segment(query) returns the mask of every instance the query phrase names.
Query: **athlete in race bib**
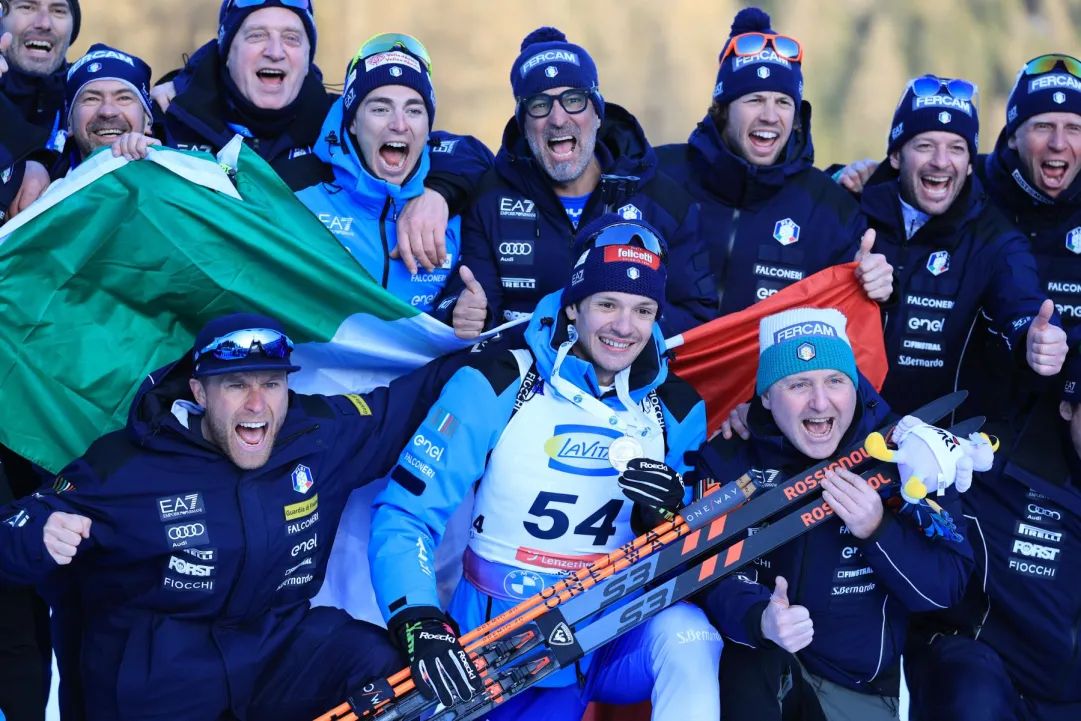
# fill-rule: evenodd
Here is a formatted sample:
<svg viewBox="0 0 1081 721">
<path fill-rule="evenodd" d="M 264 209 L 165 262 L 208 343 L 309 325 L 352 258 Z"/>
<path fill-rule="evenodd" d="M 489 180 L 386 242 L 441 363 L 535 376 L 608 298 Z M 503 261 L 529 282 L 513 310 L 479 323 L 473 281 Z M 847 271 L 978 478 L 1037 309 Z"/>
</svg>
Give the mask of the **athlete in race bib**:
<svg viewBox="0 0 1081 721">
<path fill-rule="evenodd" d="M 524 335 L 524 347 L 491 357 L 455 374 L 391 472 L 392 481 L 374 502 L 370 559 L 377 600 L 392 633 L 410 659 L 414 681 L 422 693 L 447 705 L 480 692 L 483 684 L 456 637 L 454 622 L 463 630 L 473 629 L 654 526 L 690 497 L 681 480 L 685 451 L 697 449 L 705 438 L 705 404 L 690 386 L 669 374 L 657 318 L 664 301 L 666 244 L 650 226 L 608 214 L 581 230 L 573 253 L 578 260 L 564 289 L 541 300 Z M 652 698 L 654 718 L 719 719 L 718 667 L 722 641 L 700 610 L 687 604 L 676 604 L 596 652 L 501 705 L 488 718 L 579 719 L 589 702 L 632 703 Z M 478 483 L 463 577 L 445 614 L 438 603 L 432 559 L 450 517 L 474 483 Z"/>
</svg>

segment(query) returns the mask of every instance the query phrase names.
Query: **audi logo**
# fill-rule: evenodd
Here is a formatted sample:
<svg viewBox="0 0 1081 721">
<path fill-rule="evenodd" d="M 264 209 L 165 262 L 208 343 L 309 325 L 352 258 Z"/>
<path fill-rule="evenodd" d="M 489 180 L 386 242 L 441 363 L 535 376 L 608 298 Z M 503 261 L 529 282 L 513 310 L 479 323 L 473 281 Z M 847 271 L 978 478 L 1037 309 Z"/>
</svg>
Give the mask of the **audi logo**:
<svg viewBox="0 0 1081 721">
<path fill-rule="evenodd" d="M 1059 512 L 1042 508 L 1033 504 L 1028 504 L 1028 512 L 1056 520 L 1061 520 L 1061 515 Z"/>
<path fill-rule="evenodd" d="M 177 540 L 199 536 L 205 533 L 205 527 L 203 523 L 188 524 L 190 525 L 172 527 L 168 529 L 168 536 L 170 540 Z"/>
<path fill-rule="evenodd" d="M 499 247 L 499 253 L 502 255 L 516 255 L 520 256 L 529 255 L 532 251 L 532 244 L 523 242 L 502 242 Z"/>
</svg>

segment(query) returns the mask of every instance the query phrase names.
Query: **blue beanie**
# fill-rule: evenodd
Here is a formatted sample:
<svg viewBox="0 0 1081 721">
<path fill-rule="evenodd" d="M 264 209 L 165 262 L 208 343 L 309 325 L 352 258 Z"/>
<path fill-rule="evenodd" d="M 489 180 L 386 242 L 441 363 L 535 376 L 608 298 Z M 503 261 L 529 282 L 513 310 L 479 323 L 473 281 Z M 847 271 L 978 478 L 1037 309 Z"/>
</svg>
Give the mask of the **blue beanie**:
<svg viewBox="0 0 1081 721">
<path fill-rule="evenodd" d="M 662 257 L 642 247 L 628 244 L 596 246 L 595 242 L 605 230 L 615 225 L 636 226 L 652 234 L 665 243 L 659 232 L 649 224 L 640 220 L 628 220 L 615 213 L 608 213 L 578 230 L 571 255 L 578 258 L 561 298 L 561 306 L 566 307 L 598 292 L 620 292 L 647 297 L 663 306 L 665 301 L 666 268 Z M 662 247 L 667 253 L 667 244 Z"/>
<path fill-rule="evenodd" d="M 285 358 L 276 358 L 267 355 L 256 347 L 247 357 L 233 360 L 224 360 L 207 353 L 195 361 L 194 377 L 201 377 L 237 372 L 256 371 L 281 370 L 288 372 L 299 371 L 300 367 L 292 364 L 288 352 Z M 193 356 L 212 344 L 217 339 L 237 331 L 253 329 L 268 329 L 285 335 L 284 328 L 279 321 L 269 317 L 250 313 L 238 313 L 217 318 L 210 321 L 200 330 L 195 339 L 192 351 Z"/>
<path fill-rule="evenodd" d="M 228 57 L 230 47 L 236 34 L 247 17 L 256 11 L 270 7 L 282 7 L 293 11 L 301 18 L 307 33 L 310 44 L 309 61 L 313 61 L 316 53 L 317 35 L 314 16 L 313 0 L 264 0 L 257 4 L 241 7 L 236 5 L 234 0 L 223 0 L 219 13 L 219 23 L 218 40 L 220 57 L 224 60 Z M 296 7 L 297 4 L 304 4 L 305 8 Z"/>
<path fill-rule="evenodd" d="M 1023 69 L 1018 75 L 1007 104 L 1006 136 L 1011 136 L 1030 118 L 1043 113 L 1062 112 L 1081 115 L 1081 78 L 1076 77 L 1057 65 L 1048 72 L 1037 75 L 1027 75 Z"/>
<path fill-rule="evenodd" d="M 846 332 L 847 318 L 837 309 L 818 309 L 804 307 L 781 312 L 764 318 L 760 321 L 759 334 L 760 354 L 755 393 L 762 396 L 776 382 L 791 375 L 812 370 L 832 369 L 845 373 L 858 388 L 859 382 L 854 354 Z"/>
<path fill-rule="evenodd" d="M 973 164 L 978 153 L 978 137 L 979 125 L 978 112 L 974 103 L 951 97 L 944 85 L 934 96 L 917 97 L 910 82 L 894 114 L 887 146 L 887 156 L 897 151 L 909 140 L 923 132 L 942 131 L 957 134 L 966 141 Z"/>
<path fill-rule="evenodd" d="M 344 122 L 348 125 L 364 98 L 377 88 L 389 85 L 399 85 L 417 90 L 424 102 L 428 113 L 429 132 L 433 126 L 435 113 L 435 94 L 429 69 L 423 60 L 402 48 L 386 52 L 377 53 L 364 58 L 357 56 L 350 63 L 347 69 L 343 100 L 344 108 Z"/>
<path fill-rule="evenodd" d="M 79 94 L 87 84 L 102 80 L 114 80 L 129 85 L 136 94 L 148 115 L 153 116 L 149 91 L 151 79 L 151 67 L 137 56 L 127 54 L 103 44 L 99 43 L 91 46 L 87 53 L 69 66 L 65 86 L 65 100 L 69 122 L 72 109 Z"/>
<path fill-rule="evenodd" d="M 725 106 L 738 98 L 751 93 L 770 91 L 779 92 L 791 97 L 797 106 L 802 102 L 803 80 L 801 65 L 778 56 L 772 46 L 768 45 L 763 51 L 753 56 L 740 57 L 733 54 L 720 63 L 713 95 L 713 100 Z M 770 26 L 770 16 L 755 6 L 740 10 L 733 21 L 729 38 L 722 49 L 719 58 L 723 58 L 733 37 L 750 32 L 760 32 L 766 34 L 777 34 Z"/>
<path fill-rule="evenodd" d="M 582 47 L 569 43 L 562 32 L 552 27 L 541 27 L 528 34 L 521 44 L 520 53 L 512 66 L 510 80 L 515 98 L 520 101 L 535 94 L 558 87 L 590 89 L 595 111 L 600 119 L 604 119 L 604 100 L 600 93 L 597 68 L 592 58 Z M 521 128 L 524 115 L 524 105 L 519 101 L 516 116 Z"/>
</svg>

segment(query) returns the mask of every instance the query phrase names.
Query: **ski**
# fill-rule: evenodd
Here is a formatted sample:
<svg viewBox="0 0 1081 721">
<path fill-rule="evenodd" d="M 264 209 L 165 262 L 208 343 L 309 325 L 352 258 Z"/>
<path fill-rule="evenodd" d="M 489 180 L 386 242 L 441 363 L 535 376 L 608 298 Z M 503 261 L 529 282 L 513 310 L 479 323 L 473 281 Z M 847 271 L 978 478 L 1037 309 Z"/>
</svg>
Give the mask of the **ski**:
<svg viewBox="0 0 1081 721">
<path fill-rule="evenodd" d="M 479 663 L 482 670 L 489 666 L 487 657 L 498 658 L 512 651 L 517 655 L 527 652 L 519 643 L 534 647 L 540 639 L 507 638 L 508 634 L 539 618 L 543 614 L 664 548 L 669 548 L 666 571 L 689 560 L 687 553 L 700 554 L 744 529 L 776 514 L 818 489 L 818 483 L 830 468 L 854 469 L 871 459 L 860 439 L 845 450 L 804 470 L 756 499 L 753 504 L 742 505 L 758 488 L 752 472 L 724 485 L 713 483 L 701 491 L 705 497 L 686 506 L 675 518 L 640 536 L 462 636 L 460 641 Z M 320 717 L 315 721 L 352 721 L 361 717 L 377 716 L 387 721 L 407 717 L 434 702 L 427 702 L 415 689 L 408 668 L 382 681 L 371 684 L 351 695 L 348 700 Z M 955 410 L 966 399 L 967 391 L 957 391 L 935 400 L 909 414 L 932 424 Z M 877 430 L 887 439 L 895 424 L 891 423 Z M 677 549 L 673 542 L 685 537 L 684 543 Z M 506 638 L 496 649 L 487 648 Z M 704 540 L 700 531 L 709 527 Z M 642 587 L 639 582 L 631 590 Z"/>
<path fill-rule="evenodd" d="M 555 609 L 537 620 L 538 631 L 548 648 L 537 655 L 488 673 L 486 694 L 437 712 L 430 721 L 469 721 L 491 711 L 493 707 L 532 686 L 549 675 L 569 666 L 587 654 L 593 652 L 677 602 L 687 599 L 752 561 L 799 537 L 832 517 L 833 511 L 825 500 L 818 497 L 744 539 L 707 557 L 692 567 L 675 575 L 619 609 L 601 616 L 578 631 L 575 627 L 575 616 L 567 615 L 572 606 Z M 882 463 L 860 474 L 875 489 L 900 484 L 899 470 L 894 464 Z M 950 433 L 963 436 L 978 431 L 985 419 L 973 418 L 950 427 Z M 612 599 L 596 604 L 601 610 L 642 586 L 638 585 L 612 594 Z"/>
</svg>

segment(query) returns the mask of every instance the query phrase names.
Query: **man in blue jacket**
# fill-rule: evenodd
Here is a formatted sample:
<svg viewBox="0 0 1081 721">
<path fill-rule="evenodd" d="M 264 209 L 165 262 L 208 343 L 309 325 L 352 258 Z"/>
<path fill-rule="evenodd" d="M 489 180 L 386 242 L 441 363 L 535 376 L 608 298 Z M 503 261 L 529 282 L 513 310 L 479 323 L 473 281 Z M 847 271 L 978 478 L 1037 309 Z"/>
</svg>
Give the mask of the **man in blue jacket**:
<svg viewBox="0 0 1081 721">
<path fill-rule="evenodd" d="M 990 721 L 1066 721 L 1081 718 L 1081 660 L 1078 656 L 1078 639 L 1081 632 L 1081 580 L 1074 566 L 1081 552 L 1081 357 L 1074 355 L 1067 363 L 1055 389 L 1044 394 L 1032 410 L 1017 439 L 1011 445 L 1003 444 L 992 472 L 981 475 L 962 498 L 977 561 L 964 602 L 949 611 L 920 619 L 906 650 L 906 674 L 911 694 L 911 718 L 915 721 L 968 718 Z"/>
<path fill-rule="evenodd" d="M 729 639 L 721 679 L 725 719 L 781 719 L 780 699 L 796 688 L 800 702 L 820 705 L 827 719 L 898 719 L 899 664 L 908 618 L 911 612 L 947 608 L 960 599 L 974 564 L 968 542 L 927 537 L 919 528 L 887 511 L 880 496 L 865 480 L 843 468 L 828 471 L 821 488 L 836 517 L 760 560 L 736 577 L 723 579 L 706 593 L 702 602 L 712 623 Z M 760 323 L 760 356 L 756 392 L 749 416 L 750 440 L 716 438 L 702 449 L 695 473 L 723 482 L 757 468 L 765 478 L 788 477 L 854 443 L 884 424 L 891 410 L 858 371 L 846 333 L 846 319 L 838 310 L 801 308 L 769 316 Z M 958 532 L 965 533 L 957 492 L 951 487 L 938 501 L 957 520 Z M 729 677 L 728 668 L 742 669 Z"/>
<path fill-rule="evenodd" d="M 391 259 L 398 217 L 408 201 L 423 194 L 432 152 L 442 146 L 429 147 L 429 139 L 436 109 L 430 59 L 425 48 L 409 36 L 385 33 L 367 41 L 347 68 L 344 96 L 332 105 L 315 148 L 316 157 L 333 167 L 334 179 L 300 190 L 296 196 L 316 215 L 379 283 L 400 299 L 423 312 L 430 312 L 448 277 L 459 248 L 460 218 L 448 220 L 445 242 L 446 261 L 430 272 L 412 274 L 401 259 Z"/>
<path fill-rule="evenodd" d="M 132 403 L 127 428 L 104 436 L 59 475 L 53 487 L 0 510 L 0 583 L 37 583 L 68 563 L 82 597 L 82 676 L 88 719 L 262 718 L 291 720 L 314 717 L 339 702 L 349 689 L 400 668 L 401 659 L 382 629 L 352 619 L 343 611 L 308 604 L 320 586 L 339 516 L 351 490 L 385 474 L 436 392 L 431 371 L 420 371 L 369 394 L 327 397 L 296 395 L 288 391 L 291 343 L 276 320 L 242 313 L 213 320 L 198 334 L 191 354 L 149 376 Z"/>
<path fill-rule="evenodd" d="M 862 263 L 857 272 L 869 297 L 882 302 L 890 297 L 893 272 L 880 254 L 870 252 L 873 235 L 860 244 L 865 225 L 856 202 L 813 166 L 814 157 L 810 123 L 811 105 L 803 100 L 802 49 L 796 40 L 774 33 L 768 15 L 757 8 L 746 8 L 737 15 L 720 57 L 720 66 L 708 115 L 692 133 L 687 143 L 664 146 L 656 151 L 663 171 L 681 183 L 701 205 L 698 231 L 708 247 L 711 274 L 717 290 L 720 315 L 737 312 L 822 269 L 859 257 Z"/>
<path fill-rule="evenodd" d="M 1066 352 L 1066 337 L 1043 290 L 1027 240 L 994 208 L 972 170 L 972 159 L 976 156 L 978 120 L 974 86 L 967 81 L 930 75 L 910 80 L 896 109 L 888 139 L 888 161 L 881 164 L 862 191 L 861 206 L 871 228 L 877 231 L 876 244 L 896 270 L 894 297 L 882 308 L 890 370 L 881 393 L 896 411 L 905 412 L 953 390 L 977 314 L 982 312 L 1010 346 L 1013 363 L 1047 377 L 1060 371 Z"/>
<path fill-rule="evenodd" d="M 409 656 L 414 683 L 425 695 L 446 704 L 478 694 L 481 684 L 451 625 L 467 630 L 478 626 L 660 522 L 660 512 L 678 510 L 687 494 L 680 479 L 686 451 L 697 448 L 705 436 L 705 404 L 691 387 L 669 374 L 656 317 L 665 296 L 664 242 L 658 234 L 644 224 L 608 214 L 583 229 L 575 249 L 580 255 L 562 290 L 545 297 L 537 307 L 518 349 L 491 355 L 489 363 L 454 375 L 390 474 L 390 484 L 374 502 L 370 559 L 377 600 L 394 636 Z M 716 720 L 720 713 L 716 679 L 722 643 L 698 608 L 678 603 L 587 657 L 497 707 L 487 718 L 580 719 L 590 700 L 624 704 L 652 698 L 654 719 Z M 469 545 L 464 558 L 464 575 L 445 614 L 437 598 L 432 562 L 448 519 L 477 482 Z M 655 469 L 641 470 L 646 458 Z"/>
<path fill-rule="evenodd" d="M 715 317 L 715 301 L 705 248 L 698 236 L 697 208 L 690 196 L 667 176 L 657 172 L 657 159 L 637 120 L 623 108 L 606 101 L 601 94 L 596 66 L 585 49 L 568 41 L 562 31 L 544 26 L 527 35 L 509 74 L 517 108 L 505 130 L 494 168 L 486 174 L 462 219 L 462 268 L 451 278 L 437 312 L 462 338 L 473 338 L 485 328 L 529 315 L 543 297 L 561 288 L 575 259 L 571 254 L 576 229 L 611 211 L 630 221 L 644 220 L 657 228 L 669 242 L 669 282 L 660 322 L 666 334 L 679 333 Z"/>
</svg>

